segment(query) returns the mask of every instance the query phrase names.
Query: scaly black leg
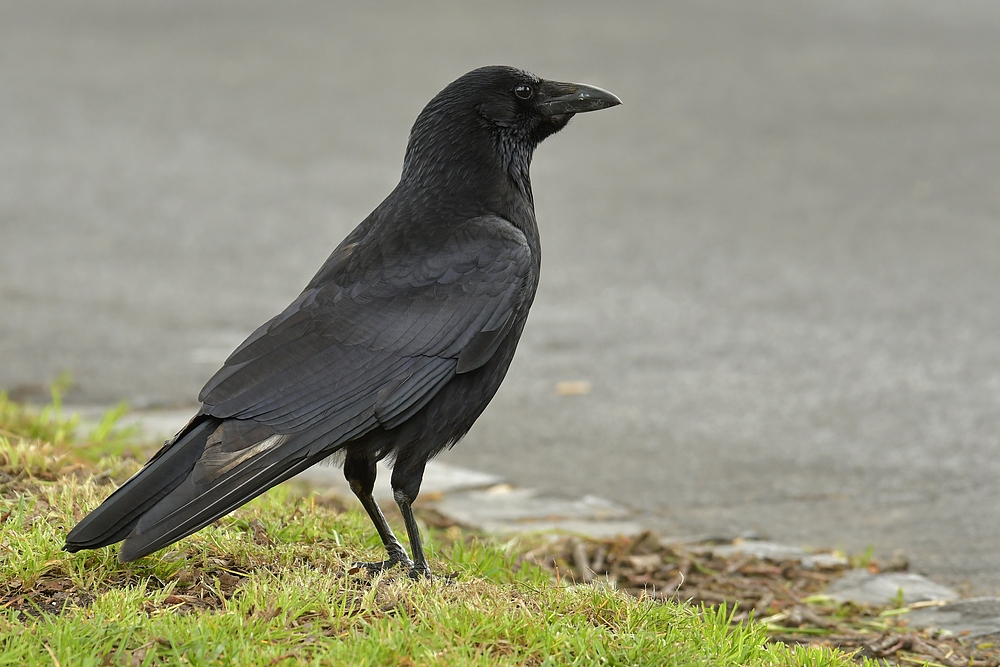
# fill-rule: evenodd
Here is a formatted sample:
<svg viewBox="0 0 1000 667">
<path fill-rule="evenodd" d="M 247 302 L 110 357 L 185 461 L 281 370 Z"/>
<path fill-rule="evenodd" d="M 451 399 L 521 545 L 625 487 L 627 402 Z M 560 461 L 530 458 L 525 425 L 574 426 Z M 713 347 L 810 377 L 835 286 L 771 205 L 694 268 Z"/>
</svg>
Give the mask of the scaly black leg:
<svg viewBox="0 0 1000 667">
<path fill-rule="evenodd" d="M 393 470 L 391 482 L 394 494 L 394 498 L 402 514 L 407 532 L 413 560 L 409 573 L 410 578 L 418 578 L 424 576 L 430 576 L 430 569 L 425 556 L 417 523 L 412 510 L 412 504 L 417 497 L 424 469 L 425 462 L 404 462 L 397 460 Z"/>
<path fill-rule="evenodd" d="M 371 519 L 388 553 L 388 560 L 369 563 L 356 563 L 355 566 L 364 567 L 374 574 L 399 564 L 411 569 L 414 565 L 407 555 L 405 550 L 392 531 L 372 494 L 377 473 L 375 461 L 363 456 L 353 455 L 348 451 L 344 465 L 344 474 L 352 490 L 358 498 Z"/>
<path fill-rule="evenodd" d="M 394 496 L 402 514 L 407 532 L 413 557 L 413 562 L 408 575 L 414 579 L 424 576 L 430 576 L 430 569 L 424 553 L 418 527 L 411 506 L 412 502 L 397 491 Z"/>
</svg>

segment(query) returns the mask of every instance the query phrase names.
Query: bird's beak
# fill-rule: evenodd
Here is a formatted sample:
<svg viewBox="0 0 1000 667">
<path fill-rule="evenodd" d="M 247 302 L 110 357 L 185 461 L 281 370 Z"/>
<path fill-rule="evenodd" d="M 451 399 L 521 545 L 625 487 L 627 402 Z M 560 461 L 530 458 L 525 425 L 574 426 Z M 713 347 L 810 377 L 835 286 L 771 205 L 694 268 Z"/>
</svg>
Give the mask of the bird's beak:
<svg viewBox="0 0 1000 667">
<path fill-rule="evenodd" d="M 545 116 L 553 116 L 578 113 L 603 109 L 622 104 L 621 100 L 613 94 L 600 88 L 583 84 L 558 82 L 545 80 L 541 82 L 535 104 L 540 113 Z"/>
</svg>

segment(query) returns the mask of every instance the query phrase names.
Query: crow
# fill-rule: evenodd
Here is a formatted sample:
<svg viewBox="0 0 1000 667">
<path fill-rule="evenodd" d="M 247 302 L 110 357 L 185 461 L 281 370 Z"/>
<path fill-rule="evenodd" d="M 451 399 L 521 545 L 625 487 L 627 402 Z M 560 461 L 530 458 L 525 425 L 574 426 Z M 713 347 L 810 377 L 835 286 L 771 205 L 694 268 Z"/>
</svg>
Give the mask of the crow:
<svg viewBox="0 0 1000 667">
<path fill-rule="evenodd" d="M 463 438 L 497 391 L 510 365 L 539 282 L 540 244 L 528 171 L 534 149 L 542 140 L 563 128 L 574 114 L 620 105 L 615 95 L 592 86 L 546 80 L 510 66 L 489 66 L 470 71 L 447 86 L 426 105 L 412 126 L 398 186 L 337 247 L 302 292 L 286 309 L 251 333 L 201 390 L 199 412 L 134 475 L 67 534 L 65 551 L 104 547 L 123 540 L 118 560 L 130 562 L 186 537 L 274 486 L 338 452 L 344 456 L 343 473 L 374 524 L 389 556 L 383 562 L 358 564 L 374 572 L 401 564 L 413 578 L 430 574 L 411 506 L 417 496 L 427 460 Z M 372 495 L 378 460 L 393 460 L 391 485 L 409 537 L 412 560 L 395 536 Z"/>
</svg>

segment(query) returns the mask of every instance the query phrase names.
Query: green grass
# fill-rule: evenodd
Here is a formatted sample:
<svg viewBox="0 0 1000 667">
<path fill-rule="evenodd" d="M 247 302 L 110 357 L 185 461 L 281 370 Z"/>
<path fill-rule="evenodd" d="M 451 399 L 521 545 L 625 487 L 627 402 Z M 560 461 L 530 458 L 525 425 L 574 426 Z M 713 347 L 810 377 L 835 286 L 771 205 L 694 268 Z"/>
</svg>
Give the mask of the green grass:
<svg viewBox="0 0 1000 667">
<path fill-rule="evenodd" d="M 728 612 L 633 598 L 601 585 L 562 586 L 538 567 L 515 564 L 515 548 L 452 529 L 427 531 L 433 572 L 450 576 L 412 582 L 396 570 L 372 578 L 350 573 L 353 561 L 381 559 L 382 549 L 366 516 L 334 499 L 286 484 L 185 540 L 132 564 L 118 564 L 116 547 L 70 554 L 60 551 L 66 532 L 139 466 L 136 460 L 120 456 L 122 435 L 113 429 L 113 415 L 99 434 L 76 441 L 73 426 L 54 409 L 39 415 L 0 398 L 0 665 L 398 665 L 854 665 L 849 656 L 829 649 L 801 649 L 766 643 L 765 628 L 759 624 L 731 624 Z"/>
</svg>

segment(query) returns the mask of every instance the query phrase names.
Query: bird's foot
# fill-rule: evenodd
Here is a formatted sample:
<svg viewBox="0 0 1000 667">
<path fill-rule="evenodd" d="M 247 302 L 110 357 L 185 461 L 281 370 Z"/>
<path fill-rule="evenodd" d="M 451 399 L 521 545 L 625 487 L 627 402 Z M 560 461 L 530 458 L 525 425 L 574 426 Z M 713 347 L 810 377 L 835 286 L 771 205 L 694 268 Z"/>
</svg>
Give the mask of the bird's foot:
<svg viewBox="0 0 1000 667">
<path fill-rule="evenodd" d="M 408 577 L 413 580 L 426 579 L 432 578 L 430 568 L 425 564 L 423 565 L 412 565 L 408 572 Z"/>
<path fill-rule="evenodd" d="M 351 568 L 347 573 L 354 574 L 363 569 L 370 575 L 374 575 L 383 572 L 396 566 L 400 565 L 407 569 L 413 568 L 414 564 L 408 556 L 404 548 L 398 542 L 394 541 L 386 545 L 386 549 L 388 553 L 388 559 L 377 562 L 359 562 L 353 563 Z"/>
<path fill-rule="evenodd" d="M 398 559 L 391 558 L 386 560 L 377 562 L 354 562 L 348 574 L 354 574 L 364 569 L 370 575 L 374 575 L 385 571 L 399 565 L 409 568 L 413 565 L 408 560 L 405 562 Z"/>
</svg>

